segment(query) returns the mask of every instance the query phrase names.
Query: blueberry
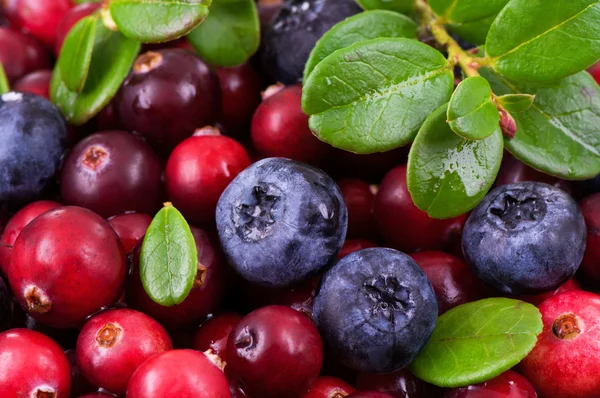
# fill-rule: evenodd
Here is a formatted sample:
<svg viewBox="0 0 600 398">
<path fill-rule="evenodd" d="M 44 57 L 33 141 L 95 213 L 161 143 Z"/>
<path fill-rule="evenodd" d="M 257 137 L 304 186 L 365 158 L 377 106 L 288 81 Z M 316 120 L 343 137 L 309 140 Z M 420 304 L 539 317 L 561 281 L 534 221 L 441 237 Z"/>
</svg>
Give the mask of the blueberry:
<svg viewBox="0 0 600 398">
<path fill-rule="evenodd" d="M 313 318 L 324 340 L 343 365 L 358 371 L 372 373 L 389 373 L 400 369 L 411 363 L 426 345 L 434 329 L 438 313 L 437 300 L 428 278 L 418 265 L 407 254 L 388 248 L 370 248 L 351 253 L 342 259 L 326 273 L 314 302 Z"/>
<path fill-rule="evenodd" d="M 515 295 L 540 293 L 556 289 L 574 275 L 582 261 L 586 243 L 586 229 L 583 216 L 576 202 L 562 190 L 547 184 L 536 182 L 522 182 L 499 187 L 489 193 L 486 197 L 470 215 L 464 228 L 462 238 L 463 251 L 467 261 L 481 279 L 502 293 Z"/>
<path fill-rule="evenodd" d="M 66 147 L 66 125 L 58 109 L 50 102 L 44 98 L 36 95 L 23 93 L 9 92 L 0 96 L 0 202 L 28 202 L 39 196 L 42 191 L 55 174 L 59 166 Z"/>
<path fill-rule="evenodd" d="M 309 279 L 333 261 L 344 243 L 347 227 L 347 210 L 340 191 L 334 181 L 322 171 L 305 164 L 281 158 L 267 158 L 255 163 L 240 173 L 225 190 L 219 200 L 216 213 L 217 228 L 224 251 L 230 263 L 241 276 L 251 282 L 268 287 L 283 287 Z"/>
<path fill-rule="evenodd" d="M 301 79 L 305 64 L 318 39 L 334 25 L 346 18 L 363 11 L 354 0 L 288 0 L 274 19 L 265 29 L 263 35 L 261 57 L 263 68 L 273 80 L 288 84 L 292 84 Z"/>
</svg>

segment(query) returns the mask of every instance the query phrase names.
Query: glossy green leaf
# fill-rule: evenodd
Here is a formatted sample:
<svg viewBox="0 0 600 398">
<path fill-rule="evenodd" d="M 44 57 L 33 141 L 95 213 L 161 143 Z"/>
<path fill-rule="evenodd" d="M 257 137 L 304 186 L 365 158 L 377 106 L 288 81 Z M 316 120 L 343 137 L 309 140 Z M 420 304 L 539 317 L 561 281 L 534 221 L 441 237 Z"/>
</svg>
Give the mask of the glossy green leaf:
<svg viewBox="0 0 600 398">
<path fill-rule="evenodd" d="M 373 11 L 366 11 L 351 17 L 337 24 L 324 34 L 314 47 L 306 64 L 304 72 L 304 79 L 305 81 L 317 64 L 335 51 L 339 49 L 345 48 L 357 42 L 384 37 L 403 37 L 416 39 L 417 35 L 417 25 L 413 20 L 401 14 L 394 12 L 382 10 L 377 10 Z"/>
<path fill-rule="evenodd" d="M 454 77 L 451 67 L 441 53 L 427 45 L 411 39 L 401 38 L 382 38 L 357 43 L 336 51 L 317 65 L 304 84 L 302 102 L 303 109 L 310 116 L 309 126 L 317 137 L 335 147 L 357 153 L 365 154 L 390 150 L 410 143 L 429 114 L 449 100 L 454 87 Z"/>
<path fill-rule="evenodd" d="M 146 292 L 153 301 L 164 306 L 173 306 L 183 302 L 193 287 L 198 268 L 198 255 L 195 241 L 188 224 L 179 211 L 168 203 L 155 216 L 147 231 L 142 244 L 140 256 L 140 274 L 142 283 Z"/>
<path fill-rule="evenodd" d="M 492 25 L 486 41 L 486 52 L 496 70 L 511 80 L 522 81 L 548 81 L 557 80 L 574 74 L 587 68 L 600 59 L 600 0 L 511 0 L 509 4 L 502 10 Z"/>
<path fill-rule="evenodd" d="M 453 133 L 446 121 L 447 106 L 444 105 L 434 112 L 422 126 L 410 150 L 407 171 L 407 181 L 408 189 L 416 206 L 433 218 L 447 218 L 459 216 L 473 209 L 485 196 L 493 184 L 499 171 L 503 153 L 502 133 L 498 124 L 492 135 L 482 140 L 467 140 Z"/>
<path fill-rule="evenodd" d="M 90 67 L 95 40 L 97 16 L 89 16 L 82 19 L 71 28 L 63 43 L 58 61 L 57 61 L 61 71 L 61 78 L 67 88 L 71 91 L 80 92 L 84 87 Z"/>
<path fill-rule="evenodd" d="M 533 104 L 535 100 L 535 95 L 525 94 L 509 94 L 497 97 L 497 102 L 506 110 L 511 113 L 516 113 L 523 112 L 529 109 Z"/>
<path fill-rule="evenodd" d="M 461 82 L 453 94 L 449 104 L 447 116 L 449 125 L 455 133 L 464 138 L 472 140 L 478 140 L 486 138 L 493 134 L 498 127 L 500 118 L 498 109 L 492 100 L 492 93 L 491 88 L 487 80 L 482 77 L 469 77 Z"/>
<path fill-rule="evenodd" d="M 211 0 L 110 0 L 110 13 L 120 32 L 127 37 L 146 43 L 155 43 L 173 40 L 189 33 L 205 19 L 208 14 Z"/>
<path fill-rule="evenodd" d="M 10 91 L 10 85 L 3 66 L 1 62 L 0 63 L 0 94 L 3 94 Z"/>
<path fill-rule="evenodd" d="M 412 364 L 410 370 L 422 380 L 441 387 L 454 388 L 483 382 L 495 377 L 516 365 L 533 349 L 537 341 L 537 337 L 543 330 L 541 314 L 535 306 L 518 300 L 503 298 L 489 298 L 455 307 L 439 317 L 436 326 L 428 344 Z"/>
<path fill-rule="evenodd" d="M 358 4 L 365 10 L 371 10 L 380 9 L 389 10 L 397 12 L 404 14 L 409 14 L 413 11 L 414 7 L 414 0 L 357 0 Z"/>
<path fill-rule="evenodd" d="M 69 90 L 63 81 L 60 64 L 57 64 L 54 70 L 50 86 L 51 99 L 61 110 L 66 119 L 72 124 L 79 125 L 84 124 L 104 108 L 114 96 L 127 75 L 140 49 L 140 43 L 134 40 L 128 39 L 118 32 L 107 29 L 99 19 L 96 23 L 96 35 L 91 63 L 85 85 L 82 91 L 78 93 Z"/>
<path fill-rule="evenodd" d="M 525 93 L 535 95 L 535 102 L 527 111 L 512 114 L 517 124 L 517 131 L 515 139 L 505 139 L 505 146 L 513 155 L 528 165 L 549 174 L 566 179 L 585 179 L 595 177 L 600 171 L 600 88 L 593 78 L 585 71 L 562 80 L 548 83 L 514 83 L 487 68 L 481 68 L 480 72 L 490 83 L 495 94 L 500 95 Z"/>
<path fill-rule="evenodd" d="M 230 67 L 242 64 L 250 58 L 258 49 L 260 40 L 260 27 L 256 3 L 252 0 L 214 0 L 210 9 L 210 13 L 204 22 L 192 31 L 188 36 L 189 41 L 203 59 L 210 64 L 223 67 Z"/>
</svg>

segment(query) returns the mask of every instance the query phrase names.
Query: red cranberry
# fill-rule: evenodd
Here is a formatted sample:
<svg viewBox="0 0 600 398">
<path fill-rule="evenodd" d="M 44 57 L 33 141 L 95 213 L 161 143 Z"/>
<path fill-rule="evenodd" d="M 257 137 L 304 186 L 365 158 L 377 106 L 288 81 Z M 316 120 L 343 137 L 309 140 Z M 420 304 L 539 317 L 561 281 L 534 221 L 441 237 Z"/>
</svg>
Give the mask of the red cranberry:
<svg viewBox="0 0 600 398">
<path fill-rule="evenodd" d="M 519 374 L 513 371 L 508 371 L 486 382 L 466 387 L 452 389 L 445 392 L 444 398 L 537 398 L 537 393 L 529 381 Z"/>
<path fill-rule="evenodd" d="M 57 25 L 55 42 L 54 43 L 54 47 L 55 55 L 58 56 L 65 38 L 73 26 L 82 19 L 92 14 L 100 8 L 101 3 L 85 3 L 77 5 L 64 14 Z"/>
<path fill-rule="evenodd" d="M 223 313 L 212 318 L 200 326 L 194 337 L 193 349 L 204 352 L 210 349 L 214 354 L 218 356 L 224 361 L 226 360 L 226 350 L 228 338 L 232 330 L 242 318 L 241 315 L 233 313 Z"/>
<path fill-rule="evenodd" d="M 228 382 L 222 370 L 218 367 L 203 353 L 191 350 L 172 350 L 152 357 L 140 366 L 133 375 L 127 387 L 127 398 L 169 397 L 186 398 L 222 398 L 229 397 L 229 387 Z"/>
<path fill-rule="evenodd" d="M 323 344 L 316 328 L 310 319 L 299 312 L 283 306 L 269 306 L 256 310 L 242 319 L 230 334 L 227 347 L 227 373 L 235 380 L 239 380 L 242 387 L 251 396 L 264 398 L 275 397 L 300 397 L 306 392 L 318 377 L 323 362 Z"/>
<path fill-rule="evenodd" d="M 43 45 L 33 38 L 21 32 L 8 28 L 0 27 L 0 59 L 10 84 L 15 82 L 29 73 L 43 69 L 50 69 L 51 65 L 49 57 Z"/>
<path fill-rule="evenodd" d="M 318 162 L 327 154 L 329 147 L 314 136 L 308 126 L 308 117 L 301 108 L 302 86 L 294 85 L 285 88 L 266 98 L 257 109 L 252 119 L 251 132 L 254 145 L 260 154 L 266 157 L 283 157 L 314 164 Z"/>
<path fill-rule="evenodd" d="M 405 368 L 390 374 L 360 374 L 357 379 L 357 386 L 360 391 L 376 391 L 382 393 L 386 393 L 395 398 L 430 398 L 433 394 L 431 386 L 417 378 Z"/>
<path fill-rule="evenodd" d="M 349 395 L 348 398 L 393 398 L 393 396 L 385 393 L 375 392 L 372 391 L 368 392 L 357 392 Z"/>
<path fill-rule="evenodd" d="M 585 198 L 580 204 L 588 229 L 586 252 L 582 263 L 581 268 L 585 275 L 597 281 L 600 281 L 600 193 L 598 193 Z"/>
<path fill-rule="evenodd" d="M 313 384 L 308 392 L 302 398 L 343 398 L 356 391 L 352 386 L 342 380 L 328 376 L 320 376 Z"/>
<path fill-rule="evenodd" d="M 381 233 L 390 246 L 405 252 L 413 252 L 419 250 L 439 250 L 451 246 L 454 240 L 460 239 L 461 230 L 466 220 L 466 215 L 444 220 L 433 219 L 415 206 L 407 189 L 406 176 L 406 166 L 401 166 L 393 169 L 385 176 L 378 190 L 375 203 L 375 217 Z"/>
<path fill-rule="evenodd" d="M 228 137 L 203 135 L 189 138 L 176 147 L 169 158 L 165 172 L 165 182 L 168 195 L 176 208 L 192 223 L 211 226 L 214 222 L 216 206 L 221 194 L 231 181 L 242 171 L 251 164 L 248 154 L 238 142 Z"/>
<path fill-rule="evenodd" d="M 501 168 L 496 181 L 496 186 L 506 185 L 519 182 L 528 181 L 534 181 L 547 183 L 563 190 L 570 194 L 573 194 L 573 187 L 570 182 L 545 174 L 526 165 L 511 155 L 510 154 L 506 154 L 503 159 Z"/>
<path fill-rule="evenodd" d="M 556 290 L 536 295 L 523 296 L 515 297 L 518 299 L 532 304 L 538 306 L 544 301 L 549 298 L 561 293 L 578 290 L 582 290 L 581 286 L 577 280 L 572 278 L 566 282 L 556 289 Z"/>
<path fill-rule="evenodd" d="M 360 238 L 364 238 L 371 239 L 376 237 L 376 230 L 373 212 L 375 197 L 374 189 L 370 185 L 364 181 L 359 179 L 344 179 L 337 182 L 341 191 L 348 210 L 348 226 L 347 239 Z"/>
<path fill-rule="evenodd" d="M 222 103 L 221 110 L 220 124 L 224 126 L 227 133 L 238 134 L 247 130 L 254 113 L 261 101 L 261 85 L 260 78 L 253 68 L 249 63 L 231 68 L 217 68 L 216 71 L 220 82 Z"/>
<path fill-rule="evenodd" d="M 192 226 L 192 233 L 195 239 L 199 260 L 196 281 L 190 293 L 181 304 L 171 307 L 165 307 L 155 303 L 146 293 L 141 282 L 139 271 L 139 262 L 140 244 L 134 249 L 132 273 L 129 278 L 126 290 L 126 302 L 133 308 L 141 311 L 155 319 L 169 329 L 176 329 L 198 325 L 208 315 L 217 309 L 228 285 L 229 269 L 220 250 L 218 243 L 206 232 Z"/>
<path fill-rule="evenodd" d="M 220 110 L 220 91 L 218 78 L 201 59 L 191 52 L 179 49 L 167 49 L 154 52 L 148 52 L 138 57 L 131 72 L 123 84 L 115 100 L 115 109 L 122 124 L 130 131 L 136 131 L 145 137 L 154 148 L 162 154 L 167 154 L 179 143 L 192 135 L 196 128 L 211 125 L 217 120 Z"/>
<path fill-rule="evenodd" d="M 107 220 L 108 222 L 118 235 L 124 247 L 126 253 L 130 253 L 134 249 L 136 245 L 145 235 L 148 228 L 152 221 L 152 217 L 146 214 L 140 213 L 127 213 L 115 216 Z"/>
<path fill-rule="evenodd" d="M 94 119 L 98 131 L 119 130 L 123 130 L 125 129 L 120 122 L 115 112 L 114 101 L 111 101 L 98 113 Z"/>
<path fill-rule="evenodd" d="M 26 329 L 13 329 L 0 334 L 0 397 L 7 398 L 34 397 L 39 398 L 45 397 L 52 398 L 70 398 L 71 380 L 70 365 L 61 347 L 43 334 Z"/>
<path fill-rule="evenodd" d="M 71 369 L 71 376 L 72 382 L 71 395 L 76 397 L 82 395 L 96 391 L 98 388 L 92 385 L 83 375 L 77 363 L 76 358 L 76 353 L 75 349 L 70 349 L 64 352 L 69 362 Z"/>
<path fill-rule="evenodd" d="M 57 27 L 60 21 L 72 6 L 71 0 L 4 0 L 4 9 L 7 17 L 13 26 L 17 26 L 24 30 L 29 32 L 48 46 L 53 46 L 57 32 Z"/>
<path fill-rule="evenodd" d="M 128 309 L 118 309 L 103 312 L 89 319 L 82 329 L 77 342 L 77 362 L 82 372 L 90 382 L 116 394 L 125 395 L 127 388 L 127 384 L 136 369 L 149 358 L 172 349 L 172 344 L 168 334 L 160 324 L 143 313 Z"/>
<path fill-rule="evenodd" d="M 362 239 L 355 239 L 353 240 L 347 240 L 344 244 L 338 255 L 338 259 L 340 259 L 351 253 L 364 249 L 369 248 L 377 247 L 377 245 L 370 241 Z"/>
<path fill-rule="evenodd" d="M 11 262 L 8 268 L 8 279 L 17 299 L 33 318 L 54 327 L 75 327 L 83 323 L 84 319 L 98 310 L 115 302 L 121 293 L 125 281 L 126 269 L 126 257 L 122 246 L 116 234 L 107 222 L 89 210 L 76 207 L 61 207 L 47 212 L 35 219 L 21 232 L 14 245 Z"/>
<path fill-rule="evenodd" d="M 160 207 L 161 193 L 161 167 L 158 159 L 149 146 L 137 137 L 126 132 L 111 131 L 97 133 L 79 142 L 65 160 L 61 172 L 61 194 L 66 203 L 91 209 L 102 216 L 107 217 L 130 211 L 134 211 L 153 214 Z"/>
<path fill-rule="evenodd" d="M 535 347 L 520 364 L 523 375 L 531 382 L 539 394 L 544 397 L 559 397 L 584 398 L 597 396 L 600 389 L 600 380 L 597 376 L 600 369 L 600 356 L 593 354 L 600 351 L 600 296 L 595 294 L 583 291 L 571 291 L 554 296 L 546 300 L 539 306 L 544 327 Z"/>
<path fill-rule="evenodd" d="M 590 68 L 588 70 L 589 73 L 593 76 L 596 81 L 600 84 L 600 62 L 598 62 Z"/>
<path fill-rule="evenodd" d="M 49 100 L 49 88 L 50 82 L 52 75 L 52 71 L 48 70 L 40 70 L 31 73 L 18 80 L 14 85 L 13 90 L 19 92 L 27 92 L 35 94 L 43 97 Z"/>
</svg>

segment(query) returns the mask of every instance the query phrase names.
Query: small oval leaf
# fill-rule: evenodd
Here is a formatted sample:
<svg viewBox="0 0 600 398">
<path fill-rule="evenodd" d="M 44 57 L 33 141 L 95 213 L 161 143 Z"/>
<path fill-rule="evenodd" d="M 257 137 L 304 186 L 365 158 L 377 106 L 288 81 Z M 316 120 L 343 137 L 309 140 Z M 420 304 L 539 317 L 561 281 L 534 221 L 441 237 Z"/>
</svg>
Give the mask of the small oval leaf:
<svg viewBox="0 0 600 398">
<path fill-rule="evenodd" d="M 189 41 L 202 58 L 210 64 L 222 67 L 230 67 L 239 65 L 245 62 L 257 51 L 260 40 L 260 27 L 256 3 L 252 0 L 213 0 L 209 15 L 206 20 L 191 32 L 187 37 Z"/>
<path fill-rule="evenodd" d="M 179 211 L 168 202 L 155 216 L 147 231 L 142 244 L 140 256 L 140 274 L 142 283 L 146 292 L 153 301 L 164 306 L 173 306 L 183 302 L 191 290 L 198 270 L 198 256 L 196 244 L 189 225 Z"/>
<path fill-rule="evenodd" d="M 503 298 L 490 298 L 455 307 L 438 318 L 438 322 L 427 346 L 412 364 L 410 370 L 422 380 L 441 387 L 454 388 L 483 382 L 495 377 L 516 365 L 533 349 L 543 328 L 541 314 L 535 306 L 518 300 Z"/>
<path fill-rule="evenodd" d="M 431 115 L 422 126 L 410 150 L 407 168 L 407 181 L 408 189 L 416 206 L 433 218 L 447 218 L 459 216 L 473 209 L 485 196 L 495 181 L 502 161 L 503 149 L 502 133 L 498 124 L 492 135 L 485 139 L 474 141 L 461 138 L 452 131 L 446 121 L 447 106 L 442 106 Z"/>
<path fill-rule="evenodd" d="M 483 77 L 478 76 L 467 78 L 459 84 L 450 101 L 447 114 L 449 124 L 452 130 L 461 137 L 472 140 L 477 140 L 486 138 L 493 134 L 499 125 L 500 116 L 497 108 L 492 99 L 492 93 L 490 85 Z"/>
<path fill-rule="evenodd" d="M 71 91 L 78 92 L 82 92 L 89 70 L 95 41 L 97 16 L 92 15 L 82 19 L 72 27 L 65 39 L 60 52 L 58 63 L 60 67 L 62 80 L 67 88 Z"/>
<path fill-rule="evenodd" d="M 304 80 L 306 80 L 317 64 L 338 49 L 345 48 L 357 42 L 384 37 L 403 37 L 416 39 L 417 35 L 417 24 L 411 19 L 401 14 L 395 12 L 382 10 L 375 10 L 360 13 L 345 20 L 337 24 L 324 34 L 314 47 L 306 64 L 304 72 Z"/>
<path fill-rule="evenodd" d="M 10 85 L 3 66 L 1 62 L 0 63 L 0 94 L 3 94 L 10 91 Z"/>
<path fill-rule="evenodd" d="M 155 43 L 164 42 L 176 39 L 189 33 L 207 17 L 212 0 L 111 0 L 109 8 L 112 17 L 120 32 L 127 37 L 146 43 Z"/>
<path fill-rule="evenodd" d="M 380 9 L 389 10 L 404 14 L 410 14 L 414 9 L 414 0 L 357 0 L 358 4 L 365 10 L 371 10 Z"/>
<path fill-rule="evenodd" d="M 505 109 L 509 112 L 514 113 L 518 113 L 523 112 L 529 109 L 533 104 L 535 99 L 535 95 L 525 94 L 508 94 L 496 98 L 497 102 Z"/>
<path fill-rule="evenodd" d="M 486 52 L 496 70 L 511 80 L 522 81 L 552 81 L 572 75 L 593 65 L 600 57 L 600 0 L 552 0 L 551 7 L 547 0 L 511 0 L 509 4 L 502 10 L 492 25 L 486 41 Z"/>
<path fill-rule="evenodd" d="M 360 42 L 336 51 L 318 64 L 303 86 L 302 108 L 310 116 L 309 126 L 317 137 L 335 147 L 357 153 L 366 154 L 390 150 L 410 143 L 427 116 L 450 98 L 454 85 L 454 76 L 450 65 L 440 52 L 415 40 L 403 38 L 382 38 Z"/>
</svg>

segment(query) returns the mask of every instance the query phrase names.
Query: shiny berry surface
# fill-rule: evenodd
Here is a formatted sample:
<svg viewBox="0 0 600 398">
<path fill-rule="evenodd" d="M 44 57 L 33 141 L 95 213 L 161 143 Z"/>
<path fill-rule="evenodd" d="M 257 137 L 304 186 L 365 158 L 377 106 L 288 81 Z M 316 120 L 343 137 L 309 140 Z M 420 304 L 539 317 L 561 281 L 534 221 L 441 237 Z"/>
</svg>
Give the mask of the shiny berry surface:
<svg viewBox="0 0 600 398">
<path fill-rule="evenodd" d="M 57 28 L 64 15 L 68 12 L 72 5 L 71 0 L 6 0 L 4 3 L 5 14 L 11 23 L 30 33 L 41 41 L 47 46 L 52 46 L 55 41 L 57 33 Z"/>
<path fill-rule="evenodd" d="M 227 341 L 232 330 L 243 317 L 241 315 L 234 313 L 223 313 L 208 320 L 199 327 L 194 336 L 193 349 L 203 352 L 210 350 L 216 355 L 225 361 L 227 357 Z"/>
<path fill-rule="evenodd" d="M 43 69 L 49 69 L 51 66 L 49 55 L 43 45 L 36 39 L 26 34 L 11 28 L 0 27 L 0 58 L 9 82 L 14 83 L 28 74 Z"/>
<path fill-rule="evenodd" d="M 445 392 L 444 398 L 537 398 L 537 393 L 529 381 L 521 375 L 513 371 L 508 371 L 484 383 L 453 389 Z"/>
<path fill-rule="evenodd" d="M 130 253 L 135 247 L 138 242 L 144 237 L 152 219 L 150 215 L 142 213 L 125 213 L 109 218 L 107 221 L 115 231 L 119 237 L 126 253 Z"/>
<path fill-rule="evenodd" d="M 356 391 L 356 389 L 349 384 L 342 380 L 334 377 L 326 376 L 320 376 L 313 384 L 307 393 L 302 398 L 343 398 Z"/>
<path fill-rule="evenodd" d="M 337 182 L 342 194 L 348 210 L 348 226 L 347 239 L 361 238 L 372 239 L 377 235 L 374 217 L 375 188 L 364 181 L 359 179 L 342 179 Z"/>
<path fill-rule="evenodd" d="M 21 92 L 27 92 L 35 94 L 43 97 L 50 100 L 49 87 L 52 74 L 52 71 L 48 70 L 40 70 L 33 72 L 26 75 L 14 83 L 14 91 Z"/>
<path fill-rule="evenodd" d="M 581 209 L 588 229 L 587 242 L 586 249 L 581 268 L 585 275 L 597 281 L 600 281 L 600 193 L 585 198 L 580 204 Z"/>
<path fill-rule="evenodd" d="M 387 374 L 368 374 L 364 373 L 359 375 L 357 379 L 357 386 L 360 391 L 375 391 L 388 394 L 395 398 L 428 398 L 432 397 L 434 392 L 432 386 L 417 378 L 406 368 L 401 370 Z"/>
<path fill-rule="evenodd" d="M 248 131 L 252 117 L 261 100 L 261 82 L 259 76 L 251 64 L 246 63 L 239 66 L 230 68 L 217 68 L 216 72 L 220 82 L 222 103 L 219 123 L 224 126 L 226 133 L 232 135 L 239 135 Z"/>
</svg>

